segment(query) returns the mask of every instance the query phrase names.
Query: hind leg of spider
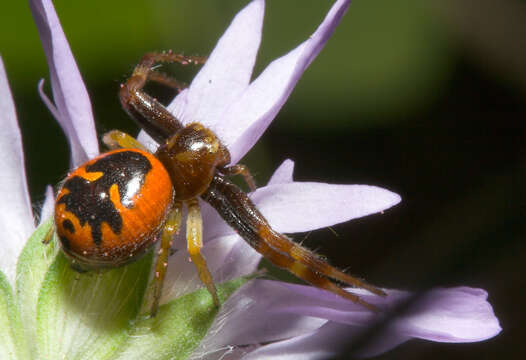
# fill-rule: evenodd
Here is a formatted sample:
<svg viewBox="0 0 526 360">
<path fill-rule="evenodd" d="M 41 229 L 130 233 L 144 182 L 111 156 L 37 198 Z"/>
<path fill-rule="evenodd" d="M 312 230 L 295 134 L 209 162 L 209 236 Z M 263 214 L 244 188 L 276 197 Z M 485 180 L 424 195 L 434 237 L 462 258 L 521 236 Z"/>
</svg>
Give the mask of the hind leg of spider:
<svg viewBox="0 0 526 360">
<path fill-rule="evenodd" d="M 180 227 L 182 216 L 182 202 L 175 202 L 171 211 L 168 216 L 162 231 L 161 240 L 161 244 L 157 256 L 155 268 L 153 290 L 153 299 L 151 307 L 151 316 L 153 317 L 156 315 L 162 293 L 162 289 L 167 269 L 168 259 L 173 237 L 178 231 Z"/>
<path fill-rule="evenodd" d="M 365 301 L 358 296 L 345 290 L 333 282 L 325 275 L 315 270 L 304 263 L 294 258 L 290 253 L 279 251 L 270 246 L 266 243 L 262 241 L 259 245 L 257 250 L 265 256 L 270 262 L 279 267 L 286 269 L 301 279 L 317 287 L 331 292 L 361 305 L 375 312 L 379 311 L 375 306 Z M 325 266 L 336 270 L 326 263 Z"/>
<path fill-rule="evenodd" d="M 255 246 L 258 251 L 260 247 L 264 249 L 267 247 L 275 251 L 286 254 L 300 264 L 323 276 L 357 287 L 365 289 L 372 293 L 381 296 L 387 296 L 385 292 L 359 279 L 344 273 L 330 265 L 326 262 L 307 249 L 292 241 L 284 235 L 279 233 L 274 230 L 265 222 L 261 222 L 258 226 L 258 234 L 260 238 Z"/>
<path fill-rule="evenodd" d="M 201 281 L 207 288 L 213 299 L 215 306 L 219 306 L 220 304 L 216 288 L 214 284 L 213 279 L 206 263 L 206 261 L 201 253 L 202 245 L 202 221 L 199 204 L 197 198 L 194 198 L 186 202 L 188 208 L 187 229 L 187 243 L 188 251 L 193 262 L 197 269 Z"/>
<path fill-rule="evenodd" d="M 235 175 L 242 175 L 249 188 L 252 192 L 256 190 L 256 185 L 253 177 L 247 166 L 246 166 L 242 164 L 236 164 L 236 165 L 225 167 L 220 168 L 220 170 L 223 174 L 228 176 Z"/>
<path fill-rule="evenodd" d="M 216 176 L 202 198 L 213 206 L 223 218 L 227 222 L 234 228 L 247 243 L 272 263 L 289 271 L 300 278 L 314 285 L 372 309 L 372 305 L 366 304 L 355 295 L 347 292 L 331 280 L 353 286 L 363 288 L 377 295 L 386 296 L 385 292 L 358 279 L 344 273 L 331 266 L 313 253 L 292 241 L 286 236 L 272 229 L 269 224 L 247 195 L 236 186 L 229 182 L 221 176 Z"/>
<path fill-rule="evenodd" d="M 149 151 L 143 145 L 130 135 L 121 131 L 117 130 L 113 130 L 104 134 L 102 141 L 104 142 L 108 149 L 112 150 L 122 148 L 134 148 L 139 149 L 145 151 Z"/>
<path fill-rule="evenodd" d="M 145 93 L 142 89 L 151 76 L 153 80 L 175 88 L 181 87 L 180 83 L 152 69 L 155 64 L 161 62 L 177 62 L 184 65 L 191 64 L 201 64 L 205 62 L 206 58 L 202 57 L 186 56 L 169 52 L 160 52 L 158 53 L 148 53 L 144 55 L 131 76 L 121 87 L 119 95 L 122 106 L 129 115 L 138 122 L 139 126 L 143 129 L 159 143 L 163 143 L 167 136 L 173 134 L 182 128 L 182 124 L 160 103 L 154 98 Z"/>
<path fill-rule="evenodd" d="M 284 246 L 289 247 L 288 252 L 293 259 L 298 262 L 318 273 L 329 278 L 331 278 L 349 285 L 361 288 L 380 296 L 388 296 L 384 291 L 373 286 L 359 279 L 344 273 L 341 271 L 331 266 L 313 253 L 300 245 L 290 241 L 290 243 Z"/>
</svg>

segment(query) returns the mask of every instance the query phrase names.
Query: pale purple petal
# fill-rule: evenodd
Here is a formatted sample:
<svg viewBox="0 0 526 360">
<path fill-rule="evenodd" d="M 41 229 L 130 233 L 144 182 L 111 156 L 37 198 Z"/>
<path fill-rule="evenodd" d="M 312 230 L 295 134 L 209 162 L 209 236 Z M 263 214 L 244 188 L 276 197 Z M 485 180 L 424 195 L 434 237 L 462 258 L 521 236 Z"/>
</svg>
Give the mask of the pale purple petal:
<svg viewBox="0 0 526 360">
<path fill-rule="evenodd" d="M 190 261 L 190 257 L 185 246 L 169 258 L 168 265 L 169 270 L 165 279 L 163 295 L 161 302 L 164 303 L 190 292 L 197 290 L 203 286 L 199 279 L 195 265 Z M 202 248 L 202 253 L 207 261 L 207 265 L 213 276 L 216 282 L 222 281 L 220 270 L 224 263 L 229 261 L 229 255 L 236 245 L 235 234 L 230 236 L 220 237 L 209 242 Z M 184 240 L 184 235 L 180 237 Z"/>
<path fill-rule="evenodd" d="M 235 233 L 233 229 L 224 221 L 213 207 L 204 201 L 200 201 L 202 215 L 203 219 L 203 223 L 204 241 L 207 242 L 218 237 L 223 236 L 230 235 Z"/>
<path fill-rule="evenodd" d="M 293 161 L 287 160 L 276 171 L 270 180 L 269 185 L 258 189 L 250 196 L 252 200 L 267 219 L 273 228 L 280 232 L 287 233 L 302 232 L 314 230 L 386 210 L 400 202 L 400 196 L 386 189 L 367 185 L 343 185 L 307 182 L 292 182 Z M 205 227 L 205 241 L 221 236 L 230 234 L 234 231 L 223 221 L 214 209 L 207 204 L 202 203 L 202 210 Z"/>
<path fill-rule="evenodd" d="M 204 226 L 205 242 L 220 236 L 228 235 L 234 233 L 234 232 L 219 215 L 215 209 L 205 202 L 201 201 L 201 212 L 204 220 Z M 291 183 L 294 169 L 294 161 L 287 159 L 277 168 L 269 181 L 269 185 L 274 184 Z"/>
<path fill-rule="evenodd" d="M 273 310 L 278 313 L 293 313 L 300 315 L 316 317 L 352 325 L 368 326 L 378 319 L 378 315 L 364 307 L 327 291 L 310 286 L 293 284 L 267 280 L 260 280 L 260 283 L 266 282 L 273 283 L 264 285 L 267 287 L 272 287 L 276 293 L 288 292 L 290 297 L 288 300 L 284 295 L 283 300 L 280 304 L 276 304 Z M 374 295 L 364 290 L 351 288 L 349 291 L 357 294 L 369 302 L 384 310 L 406 298 L 407 293 L 394 290 L 388 290 L 390 295 L 386 298 Z"/>
<path fill-rule="evenodd" d="M 333 185 L 318 183 L 289 182 L 282 184 L 277 184 L 258 189 L 252 197 L 256 205 L 267 218 L 272 226 L 278 231 L 286 233 L 301 232 L 317 229 L 353 219 L 362 216 L 381 211 L 399 202 L 399 196 L 387 190 L 371 186 L 359 185 Z M 251 248 L 224 222 L 213 208 L 203 202 L 201 206 L 205 225 L 204 229 L 205 247 L 219 237 L 233 236 L 232 240 L 240 243 L 230 253 L 231 262 L 223 264 L 225 273 L 231 273 L 229 266 L 238 262 L 243 262 L 236 273 L 240 276 L 248 274 L 256 267 L 261 255 Z M 287 162 L 277 172 L 276 183 L 283 173 L 282 179 L 291 179 L 291 163 Z M 176 242 L 178 248 L 182 248 L 184 244 L 184 238 Z"/>
<path fill-rule="evenodd" d="M 39 225 L 43 222 L 49 219 L 53 213 L 54 209 L 55 201 L 55 195 L 53 189 L 49 184 L 46 188 L 45 197 L 45 199 L 41 209 Z"/>
<path fill-rule="evenodd" d="M 207 261 L 208 267 L 216 283 L 227 281 L 246 275 L 254 273 L 256 271 L 261 255 L 254 250 L 245 242 L 239 239 L 239 236 L 235 234 L 216 238 L 206 243 L 202 250 L 202 253 Z M 199 279 L 195 265 L 189 261 L 190 257 L 186 249 L 181 249 L 169 258 L 168 267 L 169 270 L 165 279 L 163 297 L 160 303 L 164 303 L 190 292 L 197 290 L 203 286 Z"/>
<path fill-rule="evenodd" d="M 466 287 L 435 288 L 416 298 L 408 311 L 401 314 L 389 325 L 398 332 L 408 336 L 443 342 L 468 342 L 485 340 L 496 335 L 501 330 L 498 320 L 495 316 L 491 306 L 487 301 L 487 292 L 481 289 Z M 370 322 L 370 318 L 356 315 L 360 312 L 371 313 L 359 305 L 348 301 L 333 294 L 313 287 L 293 284 L 285 284 L 284 286 L 292 290 L 302 298 L 302 304 L 295 307 L 283 308 L 278 311 L 290 311 L 311 316 L 319 316 L 326 319 L 350 325 L 364 325 Z M 415 294 L 406 291 L 383 289 L 388 293 L 388 297 L 380 297 L 372 294 L 362 289 L 347 289 L 386 312 L 392 310 Z"/>
<path fill-rule="evenodd" d="M 398 319 L 393 330 L 413 337 L 440 342 L 473 342 L 485 340 L 495 336 L 501 331 L 498 319 L 494 315 L 492 307 L 487 301 L 488 293 L 481 289 L 465 287 L 445 288 L 434 289 L 424 294 L 409 311 Z"/>
<path fill-rule="evenodd" d="M 247 242 L 243 240 L 237 235 L 233 235 L 220 238 L 223 239 L 227 239 L 232 244 L 229 253 L 224 257 L 224 261 L 217 266 L 217 271 L 213 274 L 215 281 L 220 282 L 228 281 L 240 277 L 254 274 L 256 271 L 261 258 L 261 255 L 252 248 Z M 214 256 L 214 250 L 208 250 L 209 256 Z"/>
<path fill-rule="evenodd" d="M 179 95 L 168 108 L 184 123 L 199 122 L 210 128 L 220 135 L 223 130 L 220 115 L 224 112 L 226 107 L 239 97 L 248 86 L 260 43 L 265 4 L 263 0 L 254 0 L 236 15 L 231 24 L 218 42 L 206 63 L 193 80 L 188 90 Z"/>
<path fill-rule="evenodd" d="M 42 101 L 43 101 L 45 105 L 51 113 L 55 119 L 59 119 L 60 115 L 55 105 L 45 92 L 44 89 L 45 80 L 41 79 L 38 83 L 38 87 L 37 88 Z"/>
<path fill-rule="evenodd" d="M 147 148 L 150 152 L 154 153 L 157 149 L 159 145 L 156 141 L 143 130 L 140 130 L 140 131 L 137 137 L 137 140 Z"/>
<path fill-rule="evenodd" d="M 332 323 L 327 323 L 318 330 L 313 331 L 310 333 L 288 339 L 260 347 L 254 351 L 242 357 L 243 360 L 272 360 L 276 359 L 291 360 L 312 360 L 329 359 L 341 354 L 344 350 L 341 343 L 340 338 L 342 333 L 346 333 L 349 337 L 353 336 L 352 330 L 349 332 L 348 326 Z"/>
<path fill-rule="evenodd" d="M 257 344 L 302 335 L 320 327 L 327 320 L 288 313 L 279 313 L 274 311 L 274 307 L 284 302 L 289 302 L 294 295 L 288 288 L 280 287 L 279 282 L 253 280 L 234 293 L 222 307 L 211 328 L 193 355 L 197 357 L 201 354 L 207 354 L 221 351 L 230 345 Z"/>
<path fill-rule="evenodd" d="M 221 125 L 221 129 L 215 129 L 222 140 L 229 149 L 232 157 L 232 164 L 240 160 L 256 142 L 282 107 L 303 73 L 323 47 L 343 16 L 350 4 L 350 0 L 339 0 L 332 7 L 322 23 L 311 37 L 285 56 L 273 61 L 256 80 L 251 83 L 247 91 L 221 115 L 218 121 Z"/>
<path fill-rule="evenodd" d="M 273 285 L 274 293 L 281 293 L 280 288 L 287 288 L 295 294 L 291 299 L 282 298 L 281 303 L 275 303 L 271 311 L 283 314 L 289 313 L 311 317 L 317 317 L 330 320 L 327 324 L 310 334 L 263 347 L 248 355 L 245 359 L 271 359 L 281 353 L 285 359 L 289 356 L 299 356 L 306 359 L 321 359 L 328 358 L 344 349 L 355 351 L 355 355 L 362 357 L 374 356 L 389 350 L 412 338 L 441 342 L 470 342 L 486 340 L 498 334 L 502 330 L 487 299 L 487 294 L 484 290 L 465 287 L 433 289 L 415 300 L 408 310 L 392 319 L 376 334 L 368 336 L 368 341 L 352 349 L 353 342 L 366 329 L 380 320 L 380 316 L 374 314 L 360 306 L 322 290 L 307 286 L 281 283 Z M 386 312 L 395 309 L 400 304 L 408 300 L 413 295 L 408 292 L 387 289 L 388 296 L 384 298 L 372 295 L 361 289 L 348 289 Z M 259 283 L 269 281 L 259 279 Z"/>
<path fill-rule="evenodd" d="M 54 8 L 51 0 L 30 0 L 29 2 L 40 36 L 49 66 L 53 96 L 58 114 L 57 120 L 63 129 L 70 144 L 72 155 L 72 165 L 76 166 L 98 154 L 98 145 L 89 96 L 85 87 Z"/>
<path fill-rule="evenodd" d="M 293 182 L 294 161 L 290 160 L 291 159 L 286 159 L 276 170 L 269 181 L 268 185 L 284 184 Z"/>
<path fill-rule="evenodd" d="M 399 195 L 379 187 L 364 185 L 342 185 L 307 182 L 294 182 L 282 184 L 272 185 L 259 189 L 252 195 L 252 199 L 269 222 L 277 231 L 287 233 L 304 232 L 329 226 L 382 211 L 397 204 L 400 200 Z"/>
<path fill-rule="evenodd" d="M 359 336 L 359 331 L 348 326 L 332 322 L 328 322 L 319 329 L 307 334 L 274 343 L 260 347 L 254 351 L 242 357 L 243 360 L 272 360 L 276 359 L 291 360 L 315 360 L 330 359 L 347 352 L 347 347 L 354 337 Z M 408 339 L 406 339 L 391 346 L 393 347 Z M 346 341 L 342 341 L 343 336 L 350 340 Z"/>
<path fill-rule="evenodd" d="M 17 257 L 28 238 L 34 229 L 34 221 L 30 199 L 27 187 L 22 140 L 16 116 L 16 112 L 2 59 L 0 57 L 0 120 L 2 131 L 0 138 L 0 166 L 2 170 L 0 174 L 0 231 L 1 235 L 0 252 L 0 268 L 12 283 L 14 282 Z"/>
</svg>

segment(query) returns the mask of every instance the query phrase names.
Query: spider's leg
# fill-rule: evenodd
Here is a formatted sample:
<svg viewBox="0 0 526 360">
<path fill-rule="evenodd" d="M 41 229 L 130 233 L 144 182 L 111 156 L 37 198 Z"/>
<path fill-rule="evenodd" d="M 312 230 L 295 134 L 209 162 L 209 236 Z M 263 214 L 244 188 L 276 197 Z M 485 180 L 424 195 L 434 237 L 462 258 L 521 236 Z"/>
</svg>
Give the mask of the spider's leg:
<svg viewBox="0 0 526 360">
<path fill-rule="evenodd" d="M 134 148 L 139 149 L 145 151 L 149 151 L 142 144 L 130 135 L 121 131 L 117 130 L 113 130 L 104 134 L 102 140 L 107 147 L 111 150 L 122 148 Z"/>
<path fill-rule="evenodd" d="M 146 53 L 136 67 L 132 75 L 122 86 L 119 94 L 121 103 L 125 111 L 152 137 L 161 144 L 167 138 L 182 128 L 182 124 L 160 103 L 154 98 L 144 92 L 143 88 L 153 71 L 152 79 L 162 83 L 161 77 L 158 72 L 152 69 L 155 63 L 164 62 L 178 62 L 184 65 L 189 64 L 200 64 L 204 63 L 206 59 L 202 57 L 186 56 L 170 52 Z M 163 81 L 169 84 L 174 82 L 167 77 Z"/>
<path fill-rule="evenodd" d="M 176 201 L 173 206 L 172 210 L 170 212 L 164 225 L 161 237 L 161 245 L 159 249 L 158 256 L 156 261 L 154 278 L 153 299 L 151 310 L 151 317 L 155 316 L 157 312 L 159 303 L 162 293 L 162 289 L 167 269 L 169 255 L 173 237 L 178 231 L 180 227 L 182 215 L 182 203 L 177 201 Z"/>
<path fill-rule="evenodd" d="M 252 192 L 256 190 L 256 185 L 253 177 L 247 166 L 246 166 L 242 164 L 236 164 L 236 165 L 225 167 L 223 167 L 219 169 L 221 173 L 228 176 L 233 175 L 242 175 L 249 188 Z"/>
<path fill-rule="evenodd" d="M 326 262 L 307 249 L 298 244 L 293 242 L 283 235 L 276 232 L 269 227 L 268 229 L 264 228 L 260 230 L 263 240 L 267 242 L 272 247 L 280 251 L 284 251 L 292 257 L 297 263 L 325 276 L 350 285 L 368 290 L 370 292 L 380 296 L 386 296 L 387 294 L 383 291 L 359 279 L 344 273 Z"/>
<path fill-rule="evenodd" d="M 170 87 L 180 92 L 189 86 L 187 84 L 178 80 L 162 72 L 154 70 L 151 70 L 148 76 L 148 80 L 158 83 L 165 86 Z"/>
<path fill-rule="evenodd" d="M 285 268 L 300 278 L 318 287 L 329 291 L 363 305 L 371 309 L 375 309 L 373 305 L 368 304 L 353 294 L 349 293 L 330 280 L 331 279 L 353 286 L 363 288 L 377 295 L 386 296 L 385 292 L 368 284 L 361 280 L 341 272 L 308 250 L 293 242 L 285 236 L 272 229 L 267 221 L 244 192 L 221 176 L 216 175 L 206 192 L 202 195 L 203 199 L 212 205 L 229 225 L 237 231 L 239 235 L 255 249 L 277 266 Z"/>
<path fill-rule="evenodd" d="M 296 259 L 289 253 L 284 253 L 271 247 L 265 242 L 263 241 L 258 244 L 256 250 L 272 263 L 277 266 L 288 270 L 299 278 L 319 288 L 329 291 L 352 301 L 376 312 L 378 309 L 373 305 L 363 300 L 358 296 L 344 290 L 333 282 L 324 274 L 315 270 L 305 263 Z M 334 270 L 329 264 L 325 263 L 325 266 Z"/>
<path fill-rule="evenodd" d="M 188 209 L 187 228 L 187 247 L 191 258 L 197 269 L 201 281 L 207 288 L 213 299 L 215 305 L 219 307 L 220 303 L 217 295 L 217 291 L 210 272 L 207 266 L 206 261 L 201 253 L 202 243 L 202 219 L 199 204 L 197 198 L 186 201 Z"/>
</svg>

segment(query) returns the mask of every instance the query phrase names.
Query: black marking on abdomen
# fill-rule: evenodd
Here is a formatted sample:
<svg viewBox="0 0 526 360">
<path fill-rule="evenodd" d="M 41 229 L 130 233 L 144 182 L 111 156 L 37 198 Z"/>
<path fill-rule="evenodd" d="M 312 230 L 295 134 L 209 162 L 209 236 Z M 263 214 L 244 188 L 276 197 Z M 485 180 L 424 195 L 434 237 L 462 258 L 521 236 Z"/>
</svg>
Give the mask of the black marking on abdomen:
<svg viewBox="0 0 526 360">
<path fill-rule="evenodd" d="M 62 222 L 62 226 L 71 233 L 75 234 L 75 228 L 73 223 L 68 219 L 67 219 Z"/>
<path fill-rule="evenodd" d="M 86 172 L 103 172 L 102 176 L 93 182 L 78 176 L 74 176 L 63 183 L 63 187 L 69 190 L 69 193 L 64 195 L 58 200 L 57 205 L 64 203 L 67 211 L 73 213 L 78 219 L 81 227 L 87 222 L 90 226 L 93 240 L 95 244 L 100 245 L 102 241 L 102 235 L 101 226 L 103 222 L 107 223 L 115 234 L 121 234 L 123 220 L 120 213 L 110 199 L 109 191 L 113 183 L 117 185 L 122 205 L 130 208 L 134 206 L 132 199 L 141 189 L 147 174 L 152 168 L 150 161 L 143 155 L 135 151 L 122 151 L 107 155 L 94 163 L 86 167 Z"/>
</svg>

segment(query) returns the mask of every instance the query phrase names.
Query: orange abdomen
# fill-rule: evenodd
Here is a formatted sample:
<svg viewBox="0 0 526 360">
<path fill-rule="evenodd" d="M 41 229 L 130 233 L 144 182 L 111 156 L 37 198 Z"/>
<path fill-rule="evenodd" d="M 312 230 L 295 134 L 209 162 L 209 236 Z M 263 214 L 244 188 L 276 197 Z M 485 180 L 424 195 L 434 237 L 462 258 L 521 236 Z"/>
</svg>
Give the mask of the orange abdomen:
<svg viewBox="0 0 526 360">
<path fill-rule="evenodd" d="M 119 149 L 101 155 L 89 161 L 69 174 L 58 192 L 55 209 L 55 223 L 63 251 L 72 261 L 78 270 L 85 270 L 116 267 L 121 266 L 142 256 L 156 241 L 173 202 L 173 188 L 169 176 L 164 167 L 152 154 L 136 149 Z"/>
</svg>

